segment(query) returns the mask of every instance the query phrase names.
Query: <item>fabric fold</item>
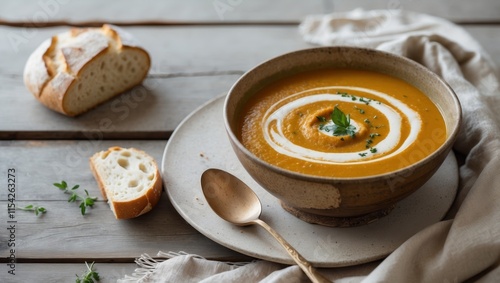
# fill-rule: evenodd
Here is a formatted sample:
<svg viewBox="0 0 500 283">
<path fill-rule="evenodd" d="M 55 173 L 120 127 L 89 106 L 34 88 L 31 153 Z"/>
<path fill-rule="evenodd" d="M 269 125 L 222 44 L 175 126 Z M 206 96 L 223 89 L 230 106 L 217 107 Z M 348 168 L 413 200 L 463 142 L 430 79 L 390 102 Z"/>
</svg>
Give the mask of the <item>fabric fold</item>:
<svg viewBox="0 0 500 283">
<path fill-rule="evenodd" d="M 464 119 L 459 136 L 454 149 L 467 157 L 465 163 L 460 169 L 460 181 L 459 194 L 453 206 L 451 216 L 455 216 L 453 220 L 438 223 L 422 231 L 407 241 L 386 259 L 366 278 L 363 282 L 462 282 L 488 271 L 498 274 L 500 254 L 500 207 L 496 203 L 500 188 L 494 168 L 499 168 L 498 157 L 500 150 L 500 130 L 499 123 L 495 110 L 500 104 L 500 96 L 499 85 L 495 67 L 491 63 L 490 58 L 476 41 L 463 29 L 445 20 L 426 15 L 402 11 L 367 11 L 357 10 L 343 15 L 313 16 L 306 19 L 299 29 L 305 40 L 317 45 L 347 45 L 373 48 L 402 55 L 422 64 L 445 80 L 455 91 L 462 105 Z M 364 30 L 360 30 L 361 24 L 364 18 Z"/>
</svg>

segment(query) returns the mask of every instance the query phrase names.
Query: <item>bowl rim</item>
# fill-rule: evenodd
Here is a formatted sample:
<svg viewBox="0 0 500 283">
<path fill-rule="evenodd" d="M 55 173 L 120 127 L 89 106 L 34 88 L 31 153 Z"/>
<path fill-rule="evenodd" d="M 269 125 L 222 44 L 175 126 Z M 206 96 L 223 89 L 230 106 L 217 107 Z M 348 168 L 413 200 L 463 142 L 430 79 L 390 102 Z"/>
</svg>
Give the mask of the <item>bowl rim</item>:
<svg viewBox="0 0 500 283">
<path fill-rule="evenodd" d="M 406 57 L 393 53 L 372 48 L 338 45 L 340 46 L 325 46 L 301 49 L 289 52 L 273 57 L 258 64 L 246 72 L 232 85 L 225 98 L 223 109 L 223 115 L 225 130 L 233 146 L 235 146 L 253 161 L 275 173 L 296 179 L 322 183 L 331 183 L 335 181 L 346 183 L 357 183 L 385 179 L 401 176 L 405 176 L 406 172 L 417 170 L 421 167 L 432 161 L 433 157 L 441 155 L 445 156 L 451 150 L 461 128 L 462 120 L 462 110 L 460 100 L 451 86 L 443 79 L 426 67 L 415 61 Z M 453 100 L 452 111 L 456 112 L 458 119 L 455 127 L 451 129 L 449 134 L 444 143 L 437 149 L 422 159 L 407 166 L 394 171 L 367 176 L 351 177 L 320 176 L 302 173 L 295 171 L 289 170 L 267 162 L 258 157 L 244 146 L 237 137 L 231 128 L 228 116 L 228 111 L 229 101 L 234 90 L 239 84 L 254 72 L 262 67 L 291 56 L 297 56 L 301 54 L 321 51 L 328 52 L 327 50 L 354 50 L 368 52 L 390 57 L 395 60 L 408 64 L 418 72 L 422 72 L 428 76 L 432 77 L 444 87 Z"/>
</svg>

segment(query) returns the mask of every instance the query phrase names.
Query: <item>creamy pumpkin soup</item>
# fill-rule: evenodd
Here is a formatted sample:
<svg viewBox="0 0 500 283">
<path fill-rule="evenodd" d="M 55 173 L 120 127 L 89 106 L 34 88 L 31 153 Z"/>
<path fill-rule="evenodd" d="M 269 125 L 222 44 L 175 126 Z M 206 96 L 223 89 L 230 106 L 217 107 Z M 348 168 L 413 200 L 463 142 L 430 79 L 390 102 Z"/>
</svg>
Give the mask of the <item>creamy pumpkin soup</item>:
<svg viewBox="0 0 500 283">
<path fill-rule="evenodd" d="M 384 74 L 368 71 L 345 69 L 326 69 L 302 73 L 282 79 L 259 90 L 243 107 L 239 137 L 246 148 L 265 161 L 288 170 L 311 175 L 334 177 L 352 177 L 376 175 L 403 168 L 426 157 L 444 143 L 446 136 L 446 127 L 440 111 L 428 97 L 416 88 L 401 80 Z"/>
</svg>

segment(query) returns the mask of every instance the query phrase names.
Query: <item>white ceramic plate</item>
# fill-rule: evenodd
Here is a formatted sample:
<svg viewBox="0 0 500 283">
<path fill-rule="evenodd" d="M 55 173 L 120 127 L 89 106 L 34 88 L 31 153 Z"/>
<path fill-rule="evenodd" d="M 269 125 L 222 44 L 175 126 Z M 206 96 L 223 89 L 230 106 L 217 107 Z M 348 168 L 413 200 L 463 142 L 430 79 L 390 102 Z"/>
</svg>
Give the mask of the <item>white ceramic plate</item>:
<svg viewBox="0 0 500 283">
<path fill-rule="evenodd" d="M 201 107 L 184 120 L 168 141 L 162 160 L 162 171 L 165 187 L 172 204 L 184 219 L 205 236 L 226 247 L 246 255 L 279 263 L 293 264 L 292 260 L 279 244 L 263 229 L 257 226 L 239 227 L 228 223 L 218 217 L 208 205 L 201 190 L 200 179 L 202 173 L 209 168 L 218 168 L 230 172 L 248 184 L 257 193 L 263 204 L 262 219 L 274 228 L 307 259 L 319 267 L 331 267 L 355 265 L 383 258 L 420 230 L 441 220 L 453 202 L 458 184 L 458 170 L 456 160 L 452 152 L 435 175 L 418 191 L 399 203 L 389 215 L 365 226 L 350 228 L 332 228 L 306 223 L 294 217 L 282 209 L 278 201 L 255 182 L 243 168 L 232 150 L 224 128 L 222 113 L 224 97 L 220 97 Z"/>
</svg>

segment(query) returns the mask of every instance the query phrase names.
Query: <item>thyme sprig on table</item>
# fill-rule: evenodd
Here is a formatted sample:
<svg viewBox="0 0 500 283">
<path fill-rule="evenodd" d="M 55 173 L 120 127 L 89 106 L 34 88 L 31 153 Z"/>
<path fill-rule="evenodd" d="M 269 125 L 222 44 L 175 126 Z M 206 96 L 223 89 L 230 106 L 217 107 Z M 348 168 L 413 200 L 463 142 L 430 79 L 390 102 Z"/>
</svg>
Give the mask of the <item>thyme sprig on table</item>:
<svg viewBox="0 0 500 283">
<path fill-rule="evenodd" d="M 330 118 L 333 124 L 325 124 L 328 120 L 322 116 L 318 116 L 317 118 L 321 123 L 319 127 L 321 131 L 322 130 L 327 132 L 331 132 L 335 136 L 343 136 L 348 135 L 354 138 L 356 131 L 356 127 L 350 124 L 350 114 L 345 114 L 336 106 L 331 114 Z"/>
<path fill-rule="evenodd" d="M 37 216 L 47 212 L 47 209 L 41 206 L 33 205 L 31 204 L 24 207 L 19 207 L 15 208 L 18 210 L 29 211 L 33 211 L 35 214 Z"/>
<path fill-rule="evenodd" d="M 76 283 L 91 283 L 98 282 L 100 279 L 99 273 L 94 270 L 94 266 L 95 262 L 91 262 L 90 267 L 87 262 L 85 262 L 87 269 L 81 276 L 81 277 L 77 275 Z"/>
<path fill-rule="evenodd" d="M 62 183 L 54 183 L 53 185 L 55 186 L 66 193 L 71 195 L 70 196 L 67 202 L 75 202 L 79 199 L 81 201 L 79 206 L 81 210 L 81 215 L 85 215 L 87 207 L 93 207 L 94 204 L 97 199 L 97 197 L 90 197 L 88 192 L 89 191 L 85 190 L 85 196 L 81 196 L 75 192 L 79 188 L 78 184 L 69 189 L 67 184 L 64 180 L 60 182 Z"/>
</svg>

